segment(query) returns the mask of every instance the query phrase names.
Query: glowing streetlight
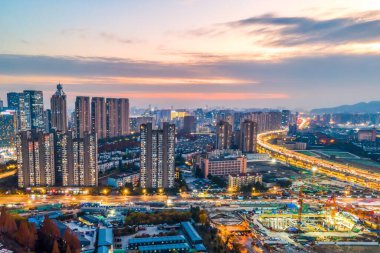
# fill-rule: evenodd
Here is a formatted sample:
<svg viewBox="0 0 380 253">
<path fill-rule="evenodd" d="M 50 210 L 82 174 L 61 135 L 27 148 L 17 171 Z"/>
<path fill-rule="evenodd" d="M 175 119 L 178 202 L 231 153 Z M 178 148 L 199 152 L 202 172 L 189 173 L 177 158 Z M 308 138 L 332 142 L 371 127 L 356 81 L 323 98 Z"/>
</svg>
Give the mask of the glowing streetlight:
<svg viewBox="0 0 380 253">
<path fill-rule="evenodd" d="M 143 194 L 146 194 L 147 192 L 146 188 L 145 190 L 144 188 L 142 191 Z"/>
<path fill-rule="evenodd" d="M 312 180 L 314 184 L 315 179 L 316 171 L 317 173 L 318 169 L 316 166 L 314 166 L 311 168 L 312 172 Z"/>
</svg>

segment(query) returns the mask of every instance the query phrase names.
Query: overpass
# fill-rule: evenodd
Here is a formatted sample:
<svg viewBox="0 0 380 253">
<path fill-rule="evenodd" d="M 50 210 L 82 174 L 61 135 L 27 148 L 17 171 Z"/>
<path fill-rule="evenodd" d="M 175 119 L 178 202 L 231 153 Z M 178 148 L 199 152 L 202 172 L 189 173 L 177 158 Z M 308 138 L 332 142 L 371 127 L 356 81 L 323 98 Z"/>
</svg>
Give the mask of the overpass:
<svg viewBox="0 0 380 253">
<path fill-rule="evenodd" d="M 266 153 L 278 160 L 293 166 L 304 169 L 311 170 L 316 167 L 318 173 L 324 174 L 330 177 L 334 177 L 344 181 L 359 185 L 366 188 L 375 189 L 380 192 L 380 174 L 375 172 L 370 172 L 363 169 L 350 166 L 318 158 L 305 155 L 270 143 L 273 139 L 285 136 L 287 130 L 279 130 L 275 131 L 272 131 L 259 134 L 257 139 L 258 151 L 260 153 Z"/>
</svg>

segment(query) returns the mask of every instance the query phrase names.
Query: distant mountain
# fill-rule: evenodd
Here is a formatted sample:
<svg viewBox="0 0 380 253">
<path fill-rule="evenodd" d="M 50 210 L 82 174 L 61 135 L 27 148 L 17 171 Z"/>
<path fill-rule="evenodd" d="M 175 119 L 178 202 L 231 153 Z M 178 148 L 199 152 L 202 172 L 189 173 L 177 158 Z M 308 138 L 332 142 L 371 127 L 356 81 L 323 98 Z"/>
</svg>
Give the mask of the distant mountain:
<svg viewBox="0 0 380 253">
<path fill-rule="evenodd" d="M 335 107 L 327 108 L 322 108 L 310 110 L 312 114 L 335 113 L 375 113 L 380 112 L 380 101 L 367 102 L 369 103 L 363 102 L 352 105 L 344 105 Z"/>
</svg>

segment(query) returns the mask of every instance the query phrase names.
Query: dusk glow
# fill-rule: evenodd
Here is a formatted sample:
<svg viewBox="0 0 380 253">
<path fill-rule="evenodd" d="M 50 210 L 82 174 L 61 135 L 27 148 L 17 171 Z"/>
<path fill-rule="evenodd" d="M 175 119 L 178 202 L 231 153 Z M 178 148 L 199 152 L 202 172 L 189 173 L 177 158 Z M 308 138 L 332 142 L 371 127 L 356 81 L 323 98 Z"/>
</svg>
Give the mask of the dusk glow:
<svg viewBox="0 0 380 253">
<path fill-rule="evenodd" d="M 221 94 L 232 92 L 248 93 L 244 96 L 235 94 L 229 98 L 231 105 L 238 107 L 262 107 L 269 106 L 311 109 L 322 105 L 322 101 L 309 101 L 315 97 L 321 97 L 325 106 L 376 100 L 378 87 L 380 54 L 380 26 L 379 1 L 223 1 L 217 0 L 111 1 L 104 6 L 103 1 L 49 1 L 16 1 L 3 1 L 0 11 L 0 96 L 4 96 L 7 88 L 16 86 L 20 89 L 41 89 L 48 94 L 59 80 L 67 85 L 67 91 L 79 94 L 91 89 L 91 93 L 100 95 L 103 91 L 98 85 L 107 85 L 107 91 L 117 96 L 121 93 L 130 95 L 134 105 L 140 106 L 151 103 L 161 107 L 189 105 L 180 101 L 165 100 L 185 93 L 198 94 L 193 85 L 202 86 L 202 93 L 210 96 L 199 95 L 196 99 L 204 105 L 216 105 L 225 98 Z M 156 89 L 165 94 L 174 94 L 156 98 Z M 339 92 L 345 89 L 353 92 Z"/>
</svg>

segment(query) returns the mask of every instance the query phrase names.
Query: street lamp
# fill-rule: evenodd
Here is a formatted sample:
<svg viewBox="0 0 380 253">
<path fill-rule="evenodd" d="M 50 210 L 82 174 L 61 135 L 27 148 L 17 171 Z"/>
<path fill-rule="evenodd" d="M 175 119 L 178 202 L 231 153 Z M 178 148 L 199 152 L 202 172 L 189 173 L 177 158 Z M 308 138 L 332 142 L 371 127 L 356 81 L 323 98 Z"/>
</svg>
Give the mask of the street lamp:
<svg viewBox="0 0 380 253">
<path fill-rule="evenodd" d="M 312 181 L 314 184 L 315 178 L 315 176 L 318 169 L 316 166 L 313 166 L 311 170 L 312 170 Z"/>
</svg>

